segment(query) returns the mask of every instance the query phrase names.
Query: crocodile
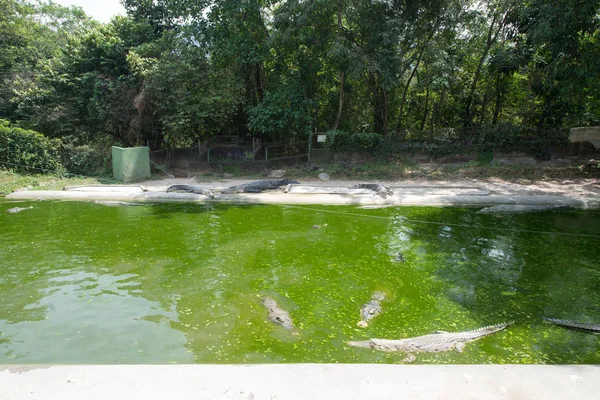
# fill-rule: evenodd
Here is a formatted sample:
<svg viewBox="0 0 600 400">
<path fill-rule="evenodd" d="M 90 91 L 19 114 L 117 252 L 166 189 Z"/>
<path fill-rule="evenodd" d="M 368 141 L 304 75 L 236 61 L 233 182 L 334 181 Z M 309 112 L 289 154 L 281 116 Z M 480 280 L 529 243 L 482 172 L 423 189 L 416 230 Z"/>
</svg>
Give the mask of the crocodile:
<svg viewBox="0 0 600 400">
<path fill-rule="evenodd" d="M 198 194 L 204 195 L 208 197 L 213 198 L 215 197 L 215 193 L 209 189 L 203 188 L 199 186 L 188 185 L 182 184 L 184 185 L 174 185 L 170 186 L 167 190 L 167 192 L 182 191 Z"/>
<path fill-rule="evenodd" d="M 323 228 L 328 226 L 328 225 L 326 222 L 325 224 L 319 225 L 316 224 L 311 227 L 314 229 L 318 229 Z"/>
<path fill-rule="evenodd" d="M 273 298 L 269 297 L 263 297 L 262 300 L 263 305 L 267 308 L 268 312 L 268 318 L 273 322 L 278 325 L 279 325 L 288 330 L 293 330 L 294 328 L 293 322 L 288 312 L 280 308 L 277 303 Z"/>
<path fill-rule="evenodd" d="M 551 323 L 562 326 L 577 329 L 588 332 L 593 333 L 600 334 L 600 324 L 581 323 L 577 322 L 552 318 L 544 318 L 543 319 Z"/>
<path fill-rule="evenodd" d="M 96 204 L 99 204 L 107 206 L 145 206 L 150 205 L 147 203 L 135 203 L 131 202 L 113 201 L 95 201 Z"/>
<path fill-rule="evenodd" d="M 285 186 L 291 184 L 299 184 L 299 182 L 294 180 L 286 179 L 281 179 L 277 180 L 263 180 L 255 181 L 227 188 L 222 191 L 223 194 L 251 193 L 259 193 L 265 190 L 275 189 L 279 189 L 281 186 Z"/>
<path fill-rule="evenodd" d="M 382 308 L 380 302 L 385 299 L 385 294 L 381 292 L 377 291 L 372 294 L 371 299 L 368 303 L 363 304 L 360 311 L 361 319 L 357 325 L 362 328 L 364 328 L 368 326 L 369 321 L 377 316 L 382 312 Z"/>
<path fill-rule="evenodd" d="M 23 207 L 17 207 L 11 208 L 7 210 L 6 211 L 6 212 L 11 213 L 17 213 L 26 210 L 34 208 L 31 205 L 30 207 L 26 207 L 22 208 Z"/>
<path fill-rule="evenodd" d="M 563 211 L 574 210 L 574 208 L 570 206 L 564 205 L 496 205 L 498 206 L 486 207 L 476 212 L 478 214 L 513 214 L 533 212 L 556 211 Z"/>
<path fill-rule="evenodd" d="M 504 329 L 513 323 L 508 322 L 480 328 L 475 330 L 459 332 L 450 332 L 438 331 L 432 334 L 415 337 L 396 340 L 378 339 L 371 339 L 364 341 L 347 341 L 349 346 L 367 348 L 383 351 L 392 352 L 399 351 L 407 353 L 407 358 L 403 361 L 410 362 L 416 358 L 411 353 L 428 352 L 440 352 L 449 351 L 455 349 L 460 352 L 464 350 L 466 343 L 476 340 Z"/>
<path fill-rule="evenodd" d="M 394 258 L 393 261 L 397 263 L 404 263 L 405 261 L 405 260 L 402 253 L 400 252 L 398 252 Z"/>
<path fill-rule="evenodd" d="M 376 195 L 378 195 L 384 198 L 385 198 L 389 195 L 393 195 L 395 193 L 389 187 L 379 184 L 366 184 L 362 183 L 364 184 L 357 184 L 349 187 L 349 189 L 368 189 L 374 191 Z"/>
</svg>

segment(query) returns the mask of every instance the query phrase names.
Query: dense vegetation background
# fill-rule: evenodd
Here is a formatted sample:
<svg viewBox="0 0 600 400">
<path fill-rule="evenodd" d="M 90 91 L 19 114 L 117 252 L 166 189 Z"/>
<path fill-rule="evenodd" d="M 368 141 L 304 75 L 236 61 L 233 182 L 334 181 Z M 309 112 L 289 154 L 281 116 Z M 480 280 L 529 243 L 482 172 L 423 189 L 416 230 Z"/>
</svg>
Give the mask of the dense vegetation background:
<svg viewBox="0 0 600 400">
<path fill-rule="evenodd" d="M 419 139 L 425 140 L 467 137 L 477 141 L 501 140 L 521 134 L 541 137 L 550 129 L 600 124 L 600 2 L 596 0 L 221 0 L 122 0 L 128 15 L 101 25 L 75 7 L 67 8 L 48 1 L 0 0 L 0 115 L 2 130 L 31 129 L 60 142 L 64 153 L 84 164 L 95 151 L 116 142 L 126 145 L 148 144 L 152 150 L 172 146 L 190 146 L 212 135 L 258 136 L 264 141 L 288 141 L 313 131 L 355 134 L 354 142 L 368 144 L 376 138 Z"/>
</svg>

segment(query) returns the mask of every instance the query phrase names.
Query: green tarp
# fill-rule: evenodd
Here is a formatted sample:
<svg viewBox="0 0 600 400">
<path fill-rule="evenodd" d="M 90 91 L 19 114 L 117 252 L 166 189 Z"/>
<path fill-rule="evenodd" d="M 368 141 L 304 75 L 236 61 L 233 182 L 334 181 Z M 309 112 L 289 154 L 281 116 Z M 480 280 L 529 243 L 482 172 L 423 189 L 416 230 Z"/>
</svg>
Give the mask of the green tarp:
<svg viewBox="0 0 600 400">
<path fill-rule="evenodd" d="M 115 180 L 123 182 L 129 182 L 142 180 L 151 176 L 150 170 L 149 149 L 147 146 L 142 147 L 124 148 L 113 146 L 112 150 L 113 172 Z"/>
</svg>

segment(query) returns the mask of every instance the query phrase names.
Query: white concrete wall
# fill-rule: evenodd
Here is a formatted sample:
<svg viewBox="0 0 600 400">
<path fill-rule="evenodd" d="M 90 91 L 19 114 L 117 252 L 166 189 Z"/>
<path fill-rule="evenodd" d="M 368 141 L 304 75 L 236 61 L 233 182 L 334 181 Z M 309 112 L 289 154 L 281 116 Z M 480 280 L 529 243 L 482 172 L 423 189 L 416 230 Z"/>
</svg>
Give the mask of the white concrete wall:
<svg viewBox="0 0 600 400">
<path fill-rule="evenodd" d="M 277 365 L 184 365 L 76 366 L 26 366 L 0 367 L 0 399 L 5 400 L 121 400 L 158 400 L 183 399 L 204 400 L 217 399 L 226 400 L 301 399 L 314 400 L 429 399 L 540 399 L 549 400 L 581 399 L 590 400 L 600 398 L 600 366 L 594 365 L 386 365 L 378 364 L 281 364 Z"/>
<path fill-rule="evenodd" d="M 597 150 L 600 149 L 600 127 L 585 127 L 571 128 L 570 131 L 569 142 L 581 142 L 588 141 L 592 143 Z"/>
</svg>

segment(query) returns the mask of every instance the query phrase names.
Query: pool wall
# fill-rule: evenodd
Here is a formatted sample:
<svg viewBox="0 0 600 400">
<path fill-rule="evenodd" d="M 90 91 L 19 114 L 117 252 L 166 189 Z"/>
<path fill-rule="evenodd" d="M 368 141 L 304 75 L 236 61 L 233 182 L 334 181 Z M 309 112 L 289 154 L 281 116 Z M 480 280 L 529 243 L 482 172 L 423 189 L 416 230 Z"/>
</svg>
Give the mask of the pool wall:
<svg viewBox="0 0 600 400">
<path fill-rule="evenodd" d="M 598 377 L 600 365 L 558 365 L 554 366 L 524 365 L 455 365 L 451 366 L 344 364 L 297 364 L 293 365 L 153 365 L 101 366 L 0 366 L 0 398 L 60 400 L 103 399 L 224 399 L 248 400 L 271 399 L 428 399 L 596 399 L 600 384 Z"/>
<path fill-rule="evenodd" d="M 441 195 L 418 194 L 410 195 L 396 195 L 385 198 L 368 194 L 302 194 L 275 192 L 268 192 L 257 194 L 218 194 L 213 198 L 191 193 L 183 193 L 115 191 L 106 191 L 94 190 L 92 191 L 25 191 L 15 192 L 5 197 L 10 200 L 61 200 L 84 201 L 119 201 L 155 203 L 160 202 L 221 203 L 268 204 L 313 204 L 336 205 L 380 205 L 403 206 L 472 206 L 513 205 L 553 205 L 568 206 L 579 209 L 600 209 L 600 199 L 591 197 L 568 196 L 530 195 L 517 195 L 513 196 L 497 195 L 457 195 L 453 194 Z"/>
</svg>

